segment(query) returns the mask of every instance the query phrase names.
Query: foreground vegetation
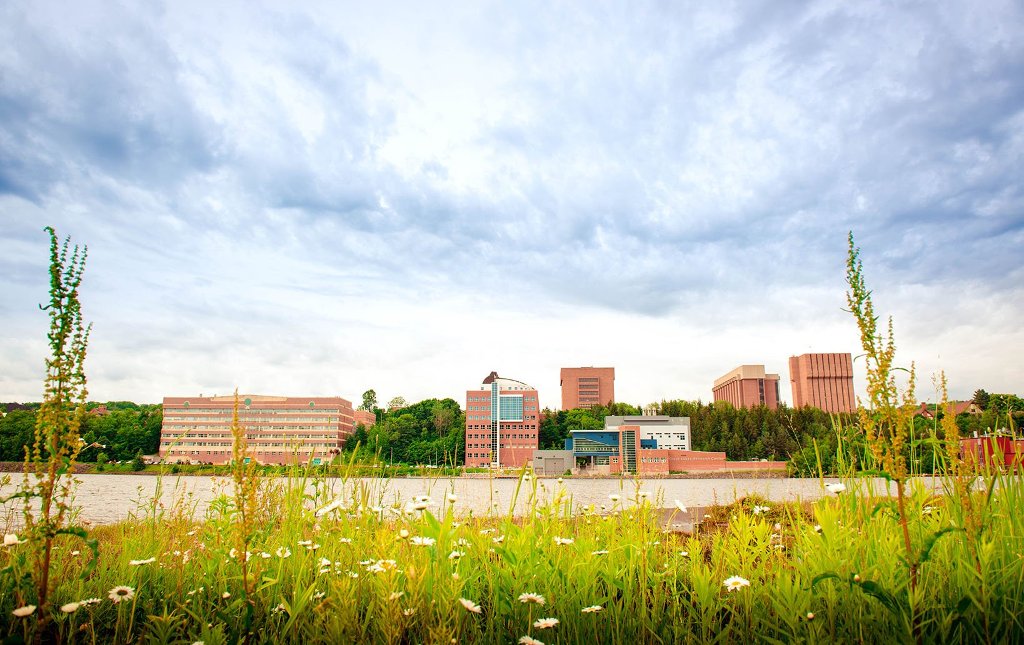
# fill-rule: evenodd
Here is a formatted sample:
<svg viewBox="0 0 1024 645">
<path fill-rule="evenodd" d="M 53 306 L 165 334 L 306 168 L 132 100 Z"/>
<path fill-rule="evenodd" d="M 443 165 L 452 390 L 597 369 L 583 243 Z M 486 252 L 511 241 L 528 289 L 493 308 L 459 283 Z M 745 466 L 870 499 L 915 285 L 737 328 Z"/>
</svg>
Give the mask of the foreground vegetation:
<svg viewBox="0 0 1024 645">
<path fill-rule="evenodd" d="M 540 484 L 526 474 L 520 493 L 533 501 L 529 515 L 518 519 L 500 511 L 480 518 L 459 513 L 459 502 L 438 483 L 431 500 L 417 499 L 386 508 L 363 487 L 342 499 L 332 499 L 318 480 L 253 481 L 253 491 L 228 490 L 197 523 L 186 498 L 170 509 L 144 506 L 130 522 L 96 529 L 98 558 L 71 535 L 55 541 L 48 639 L 66 642 L 264 643 L 365 642 L 516 642 L 525 635 L 542 642 L 691 642 L 722 641 L 1011 642 L 1024 633 L 1024 519 L 1018 511 L 1024 501 L 1021 479 L 990 472 L 961 500 L 910 489 L 905 512 L 919 562 L 917 591 L 911 591 L 909 567 L 894 554 L 902 550 L 902 532 L 893 503 L 850 480 L 845 489 L 805 509 L 753 500 L 709 511 L 710 520 L 691 535 L 661 532 L 652 509 L 664 504 L 630 487 L 602 508 L 575 508 L 556 486 L 552 502 L 540 504 Z M 0 623 L 6 636 L 32 640 L 40 627 L 38 609 L 23 618 L 14 614 L 37 602 L 30 579 L 32 546 L 11 536 L 1 555 Z M 243 505 L 254 515 L 242 519 Z"/>
</svg>

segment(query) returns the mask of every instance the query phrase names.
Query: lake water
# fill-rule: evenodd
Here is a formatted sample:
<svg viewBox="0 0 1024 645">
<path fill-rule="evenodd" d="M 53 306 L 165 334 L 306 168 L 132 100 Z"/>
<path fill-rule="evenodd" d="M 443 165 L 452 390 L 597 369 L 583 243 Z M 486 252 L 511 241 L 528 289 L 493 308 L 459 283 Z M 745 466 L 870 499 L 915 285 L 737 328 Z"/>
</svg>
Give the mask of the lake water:
<svg viewBox="0 0 1024 645">
<path fill-rule="evenodd" d="M 562 482 L 547 478 L 537 480 L 538 497 L 544 502 L 561 490 L 570 498 L 573 508 L 592 504 L 599 510 L 602 505 L 611 506 L 610 495 L 621 495 L 620 504 L 630 506 L 636 498 L 638 490 L 649 492 L 651 500 L 663 507 L 675 507 L 675 499 L 691 508 L 731 502 L 751 494 L 757 494 L 773 501 L 815 500 L 828 494 L 820 480 L 772 478 L 756 479 L 661 479 L 637 482 L 627 479 L 566 479 Z M 480 515 L 490 512 L 507 513 L 518 484 L 516 479 L 462 478 L 349 479 L 347 483 L 331 478 L 324 480 L 329 499 L 344 495 L 349 497 L 356 486 L 365 491 L 372 505 L 387 506 L 404 503 L 419 495 L 429 495 L 435 511 L 448 504 L 446 497 L 450 491 L 456 495 L 455 507 L 458 513 Z M 157 491 L 158 477 L 142 475 L 77 475 L 79 483 L 75 503 L 81 518 L 95 524 L 113 523 L 128 518 L 131 513 L 142 514 L 140 506 L 153 500 Z M 228 477 L 163 477 L 160 501 L 167 509 L 177 500 L 185 500 L 195 505 L 195 517 L 201 518 L 213 499 L 232 488 Z M 12 511 L 20 508 L 20 501 L 7 504 L 0 523 L 13 528 L 21 515 Z M 520 492 L 516 509 L 517 514 L 525 513 L 530 482 Z M 6 496 L 15 491 L 15 485 L 0 487 L 0 496 Z M 884 481 L 876 480 L 871 483 L 877 492 L 885 492 Z M 926 486 L 937 488 L 937 481 L 927 478 L 922 480 Z M 825 483 L 839 481 L 826 478 Z"/>
</svg>

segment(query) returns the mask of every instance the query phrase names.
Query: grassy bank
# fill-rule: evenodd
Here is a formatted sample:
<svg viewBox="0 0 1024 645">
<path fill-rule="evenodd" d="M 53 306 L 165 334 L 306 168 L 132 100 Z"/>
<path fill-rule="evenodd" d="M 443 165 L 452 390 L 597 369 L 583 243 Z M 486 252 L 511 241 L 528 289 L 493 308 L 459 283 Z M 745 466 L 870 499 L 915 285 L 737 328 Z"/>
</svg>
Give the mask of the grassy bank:
<svg viewBox="0 0 1024 645">
<path fill-rule="evenodd" d="M 1024 523 L 1019 514 L 1024 492 L 1020 479 L 991 473 L 962 500 L 910 489 L 907 502 L 912 540 L 923 557 L 916 591 L 910 590 L 908 567 L 897 555 L 903 540 L 891 499 L 876 497 L 850 479 L 846 490 L 802 509 L 755 500 L 709 511 L 707 521 L 691 535 L 660 532 L 653 517 L 657 503 L 635 489 L 622 494 L 642 503 L 636 508 L 622 509 L 623 499 L 609 499 L 606 508 L 574 508 L 565 495 L 546 505 L 536 503 L 538 481 L 525 477 L 519 493 L 532 501 L 531 514 L 518 520 L 502 512 L 483 517 L 459 514 L 459 500 L 447 496 L 437 518 L 411 499 L 401 507 L 381 508 L 364 487 L 342 501 L 306 495 L 302 478 L 275 483 L 259 479 L 249 501 L 250 527 L 245 534 L 239 510 L 248 503 L 229 494 L 214 502 L 204 522 L 193 523 L 187 497 L 171 508 L 142 507 L 134 521 L 96 529 L 98 558 L 72 536 L 57 537 L 49 637 L 66 642 L 293 642 L 518 642 L 523 636 L 544 642 L 784 641 L 951 642 L 1011 642 L 1024 633 Z M 31 563 L 28 544 L 11 544 L 0 553 L 3 586 L 0 602 L 4 635 L 32 640 L 39 616 L 17 617 L 11 612 L 32 604 L 31 587 L 22 583 Z M 968 538 L 967 505 L 979 512 L 982 530 Z"/>
</svg>

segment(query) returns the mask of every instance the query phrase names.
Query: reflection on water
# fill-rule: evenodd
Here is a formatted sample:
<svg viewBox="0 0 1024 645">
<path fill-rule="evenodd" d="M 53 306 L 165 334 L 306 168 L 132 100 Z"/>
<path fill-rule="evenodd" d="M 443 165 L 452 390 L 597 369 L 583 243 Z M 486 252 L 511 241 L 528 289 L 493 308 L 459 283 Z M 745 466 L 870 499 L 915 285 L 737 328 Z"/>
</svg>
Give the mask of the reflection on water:
<svg viewBox="0 0 1024 645">
<path fill-rule="evenodd" d="M 645 491 L 662 506 L 673 506 L 676 499 L 688 507 L 706 506 L 715 503 L 727 503 L 754 493 L 775 501 L 812 500 L 828 494 L 818 479 L 660 479 L 637 482 L 630 479 L 565 479 L 561 484 L 555 479 L 530 480 L 522 484 L 515 511 L 520 514 L 527 510 L 527 497 L 535 484 L 539 501 L 548 501 L 561 491 L 575 508 L 592 504 L 599 509 L 602 505 L 611 506 L 610 495 L 621 495 L 621 504 L 632 505 L 638 491 Z M 169 476 L 162 479 L 146 475 L 81 475 L 74 505 L 82 519 L 94 523 L 112 523 L 128 518 L 130 514 L 144 515 L 155 500 L 158 484 L 162 488 L 159 501 L 168 510 L 176 501 L 194 508 L 194 516 L 201 518 L 212 500 L 222 493 L 231 491 L 231 478 Z M 455 493 L 455 511 L 464 514 L 507 513 L 520 483 L 515 479 L 450 478 L 353 479 L 344 484 L 341 479 L 324 479 L 327 499 L 351 495 L 355 489 L 371 505 L 388 506 L 405 503 L 417 495 L 429 495 L 435 511 L 447 505 L 447 493 Z M 8 526 L 15 526 L 20 518 L 20 501 L 8 503 L 4 515 Z M 15 491 L 12 483 L 0 489 L 0 496 L 6 496 Z M 879 492 L 885 491 L 884 482 L 877 480 L 872 483 Z M 931 479 L 924 479 L 925 486 L 938 487 Z M 282 486 L 289 481 L 280 478 Z"/>
</svg>

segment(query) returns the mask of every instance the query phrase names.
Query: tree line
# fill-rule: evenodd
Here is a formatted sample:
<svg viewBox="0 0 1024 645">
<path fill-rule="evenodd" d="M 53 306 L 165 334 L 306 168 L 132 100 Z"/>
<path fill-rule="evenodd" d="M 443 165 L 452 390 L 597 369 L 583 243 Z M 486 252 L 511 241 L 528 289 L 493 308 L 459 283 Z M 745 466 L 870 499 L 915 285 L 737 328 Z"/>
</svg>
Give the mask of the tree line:
<svg viewBox="0 0 1024 645">
<path fill-rule="evenodd" d="M 724 452 L 729 460 L 760 460 L 789 461 L 794 472 L 807 475 L 836 472 L 841 449 L 855 456 L 863 447 L 854 414 L 831 415 L 815 408 L 792 409 L 784 405 L 773 411 L 765 407 L 735 408 L 728 403 L 675 400 L 658 403 L 656 413 L 691 418 L 691 446 L 694 450 Z M 373 412 L 377 421 L 368 427 L 358 423 L 345 442 L 341 458 L 415 465 L 462 466 L 465 452 L 465 414 L 455 399 L 428 399 L 408 406 L 400 396 L 389 401 L 387 409 L 378 407 L 372 389 L 364 394 L 362 408 Z M 139 456 L 158 452 L 163 408 L 159 405 L 122 402 L 90 403 L 81 430 L 84 446 L 79 462 L 129 461 Z M 587 410 L 542 410 L 539 431 L 540 449 L 563 449 L 571 429 L 603 429 L 606 416 L 641 415 L 641 408 L 624 403 L 612 403 Z M 1024 421 L 1024 400 L 1013 394 L 991 394 L 979 389 L 972 400 L 984 411 L 981 415 L 961 414 L 956 418 L 962 437 L 1003 429 L 1015 433 Z M 0 461 L 23 461 L 24 447 L 33 444 L 38 403 L 0 403 Z M 940 410 L 935 420 L 916 416 L 914 424 L 915 445 L 907 447 L 906 458 L 916 472 L 931 472 L 935 464 L 929 440 L 943 440 Z"/>
<path fill-rule="evenodd" d="M 162 406 L 158 404 L 138 404 L 131 402 L 89 403 L 80 431 L 84 446 L 77 461 L 84 462 L 129 461 L 140 455 L 150 455 L 158 452 L 162 422 Z M 36 418 L 40 403 L 0 403 L 0 461 L 21 461 L 25 458 L 24 449 L 34 442 Z"/>
</svg>

